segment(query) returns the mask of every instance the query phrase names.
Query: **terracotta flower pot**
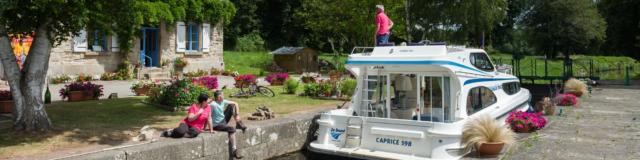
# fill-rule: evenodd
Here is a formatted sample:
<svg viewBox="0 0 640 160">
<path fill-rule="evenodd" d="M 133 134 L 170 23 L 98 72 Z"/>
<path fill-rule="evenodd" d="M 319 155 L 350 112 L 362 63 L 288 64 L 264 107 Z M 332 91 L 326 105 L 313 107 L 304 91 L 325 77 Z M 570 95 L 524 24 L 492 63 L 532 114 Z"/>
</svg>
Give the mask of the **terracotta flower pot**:
<svg viewBox="0 0 640 160">
<path fill-rule="evenodd" d="M 530 127 L 522 127 L 524 128 L 519 128 L 515 129 L 515 132 L 520 133 L 529 133 L 533 130 L 530 129 Z"/>
<path fill-rule="evenodd" d="M 12 111 L 14 103 L 12 100 L 2 100 L 4 101 L 0 101 L 0 113 L 12 113 Z"/>
<path fill-rule="evenodd" d="M 477 146 L 477 154 L 480 156 L 489 156 L 494 157 L 498 155 L 502 150 L 505 144 L 506 143 L 500 142 L 488 142 L 486 143 L 482 143 L 478 145 Z"/>
<path fill-rule="evenodd" d="M 141 87 L 143 88 L 138 88 L 134 89 L 135 91 L 136 96 L 142 96 L 147 95 L 150 89 L 151 88 L 145 87 Z"/>
<path fill-rule="evenodd" d="M 70 102 L 82 101 L 85 100 L 85 95 L 84 91 L 69 91 L 68 100 Z"/>
</svg>

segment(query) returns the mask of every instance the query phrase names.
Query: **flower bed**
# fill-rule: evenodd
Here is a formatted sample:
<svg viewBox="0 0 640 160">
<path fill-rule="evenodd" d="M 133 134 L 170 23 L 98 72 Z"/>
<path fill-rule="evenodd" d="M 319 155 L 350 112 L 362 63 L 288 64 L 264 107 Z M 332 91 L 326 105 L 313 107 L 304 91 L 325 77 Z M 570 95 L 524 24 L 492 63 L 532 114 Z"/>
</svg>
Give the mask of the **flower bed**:
<svg viewBox="0 0 640 160">
<path fill-rule="evenodd" d="M 3 90 L 1 91 L 0 92 L 0 113 L 10 113 L 12 112 L 14 103 L 13 100 L 11 92 L 8 90 Z"/>
<path fill-rule="evenodd" d="M 265 76 L 265 80 L 271 84 L 273 86 L 278 86 L 284 84 L 282 83 L 288 79 L 289 79 L 289 75 L 290 74 L 282 72 L 284 73 L 277 73 L 269 74 L 266 78 Z"/>
<path fill-rule="evenodd" d="M 201 86 L 206 88 L 210 90 L 213 90 L 218 88 L 218 81 L 217 77 L 213 76 L 202 76 L 204 77 L 192 78 L 192 80 L 193 84 Z"/>
<path fill-rule="evenodd" d="M 159 82 L 143 81 L 136 81 L 138 82 L 134 82 L 130 88 L 136 95 L 137 96 L 141 96 L 148 95 L 151 88 L 152 88 L 155 86 L 160 85 Z"/>
<path fill-rule="evenodd" d="M 60 89 L 59 93 L 63 100 L 68 98 L 69 101 L 77 101 L 92 100 L 97 99 L 101 96 L 103 96 L 103 87 L 102 85 L 94 84 L 90 82 L 75 82 L 64 86 L 66 87 Z"/>
<path fill-rule="evenodd" d="M 541 129 L 542 128 L 547 124 L 546 120 L 542 115 L 542 113 L 531 113 L 527 112 L 517 111 L 518 112 L 513 112 L 509 113 L 509 115 L 506 120 L 507 124 L 516 132 L 525 133 Z"/>
<path fill-rule="evenodd" d="M 244 75 L 239 75 L 234 77 L 235 82 L 234 84 L 236 88 L 239 88 L 245 85 L 247 85 L 251 84 L 256 83 L 256 76 L 251 74 L 242 74 Z"/>
</svg>

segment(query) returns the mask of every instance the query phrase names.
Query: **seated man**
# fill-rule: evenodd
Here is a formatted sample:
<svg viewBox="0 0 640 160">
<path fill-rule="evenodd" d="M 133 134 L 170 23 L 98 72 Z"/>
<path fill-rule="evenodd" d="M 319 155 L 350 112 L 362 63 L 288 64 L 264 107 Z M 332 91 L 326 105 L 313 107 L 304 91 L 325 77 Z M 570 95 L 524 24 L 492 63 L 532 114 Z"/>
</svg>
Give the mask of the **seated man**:
<svg viewBox="0 0 640 160">
<path fill-rule="evenodd" d="M 243 158 L 238 153 L 236 145 L 235 129 L 240 129 L 244 132 L 247 128 L 242 122 L 238 114 L 239 110 L 239 106 L 236 102 L 224 100 L 223 95 L 221 91 L 215 91 L 214 94 L 215 101 L 210 103 L 211 108 L 211 112 L 213 124 L 213 130 L 220 131 L 228 133 L 230 150 L 230 156 L 239 159 Z M 235 128 L 228 126 L 228 123 L 233 116 L 234 121 L 235 120 L 236 124 Z"/>
</svg>

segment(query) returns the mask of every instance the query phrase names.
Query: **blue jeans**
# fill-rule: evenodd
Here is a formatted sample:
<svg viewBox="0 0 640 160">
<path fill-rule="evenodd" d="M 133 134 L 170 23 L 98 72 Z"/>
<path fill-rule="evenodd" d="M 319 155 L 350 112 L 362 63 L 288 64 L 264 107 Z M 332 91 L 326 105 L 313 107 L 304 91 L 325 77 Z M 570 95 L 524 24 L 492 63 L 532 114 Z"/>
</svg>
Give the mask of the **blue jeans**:
<svg viewBox="0 0 640 160">
<path fill-rule="evenodd" d="M 377 42 L 375 43 L 378 45 L 389 43 L 388 42 L 390 35 L 390 33 L 385 33 L 387 34 L 377 35 L 376 38 Z"/>
</svg>

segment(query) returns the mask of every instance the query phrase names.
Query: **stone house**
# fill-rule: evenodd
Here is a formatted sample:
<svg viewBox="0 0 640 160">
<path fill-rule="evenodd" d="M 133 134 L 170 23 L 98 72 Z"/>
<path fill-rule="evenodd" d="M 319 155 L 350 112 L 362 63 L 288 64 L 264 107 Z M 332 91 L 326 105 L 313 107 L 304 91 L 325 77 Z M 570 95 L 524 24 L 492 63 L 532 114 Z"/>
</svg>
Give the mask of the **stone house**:
<svg viewBox="0 0 640 160">
<path fill-rule="evenodd" d="M 212 25 L 208 23 L 199 23 L 177 22 L 173 27 L 163 23 L 156 28 L 146 27 L 140 29 L 140 35 L 133 41 L 132 51 L 126 55 L 131 64 L 137 64 L 141 66 L 138 77 L 145 74 L 149 78 L 169 78 L 170 74 L 174 69 L 173 62 L 177 57 L 183 57 L 189 64 L 181 70 L 187 72 L 201 70 L 209 70 L 212 68 L 224 69 L 223 56 L 223 28 L 221 24 Z M 48 73 L 50 77 L 64 74 L 67 75 L 77 75 L 79 74 L 90 75 L 97 79 L 101 74 L 107 72 L 116 72 L 119 65 L 123 62 L 124 58 L 118 53 L 120 50 L 117 35 L 107 35 L 97 30 L 82 30 L 80 34 L 52 48 Z"/>
</svg>

